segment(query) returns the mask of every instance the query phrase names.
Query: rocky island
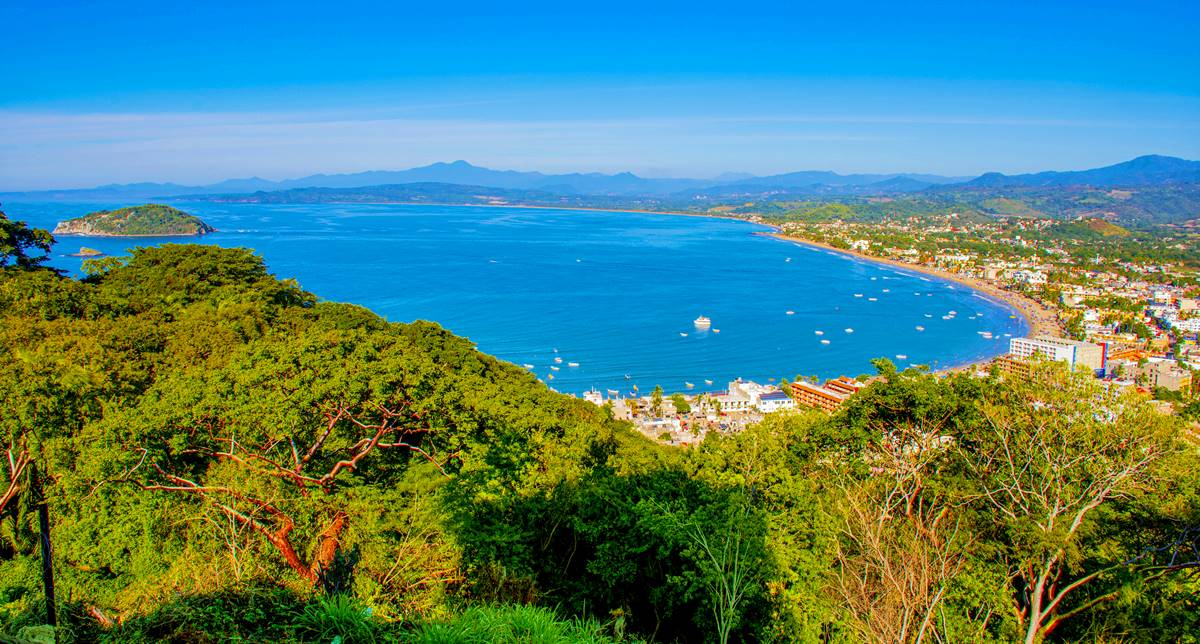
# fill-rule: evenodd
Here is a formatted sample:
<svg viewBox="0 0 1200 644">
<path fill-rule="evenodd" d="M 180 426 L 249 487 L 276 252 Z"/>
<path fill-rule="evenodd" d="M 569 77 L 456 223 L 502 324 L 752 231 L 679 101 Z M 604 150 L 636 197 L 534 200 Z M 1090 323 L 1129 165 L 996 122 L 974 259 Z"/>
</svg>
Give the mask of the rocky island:
<svg viewBox="0 0 1200 644">
<path fill-rule="evenodd" d="M 78 252 L 69 254 L 68 256 L 72 257 L 95 258 L 102 257 L 106 254 L 99 250 L 87 247 L 81 247 Z"/>
<path fill-rule="evenodd" d="M 147 204 L 113 210 L 96 211 L 81 217 L 58 223 L 52 234 L 59 235 L 106 236 L 194 236 L 216 232 L 213 228 L 197 217 L 169 206 L 158 204 Z"/>
</svg>

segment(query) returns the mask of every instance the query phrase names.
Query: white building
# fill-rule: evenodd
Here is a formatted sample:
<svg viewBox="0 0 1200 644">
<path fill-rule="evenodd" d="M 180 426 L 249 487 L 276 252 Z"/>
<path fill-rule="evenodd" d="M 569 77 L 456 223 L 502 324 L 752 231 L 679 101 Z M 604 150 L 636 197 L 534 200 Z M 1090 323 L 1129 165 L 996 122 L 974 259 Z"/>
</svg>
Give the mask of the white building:
<svg viewBox="0 0 1200 644">
<path fill-rule="evenodd" d="M 796 409 L 796 402 L 785 392 L 776 390 L 771 392 L 765 393 L 759 396 L 757 406 L 760 411 L 764 413 L 770 413 L 781 410 L 788 409 Z"/>
<path fill-rule="evenodd" d="M 1081 366 L 1093 371 L 1103 369 L 1105 365 L 1105 347 L 1090 343 L 1045 336 L 1033 338 L 1011 338 L 1009 350 L 1010 354 L 1020 359 L 1027 359 L 1037 354 L 1047 359 L 1064 362 L 1072 369 Z"/>
</svg>

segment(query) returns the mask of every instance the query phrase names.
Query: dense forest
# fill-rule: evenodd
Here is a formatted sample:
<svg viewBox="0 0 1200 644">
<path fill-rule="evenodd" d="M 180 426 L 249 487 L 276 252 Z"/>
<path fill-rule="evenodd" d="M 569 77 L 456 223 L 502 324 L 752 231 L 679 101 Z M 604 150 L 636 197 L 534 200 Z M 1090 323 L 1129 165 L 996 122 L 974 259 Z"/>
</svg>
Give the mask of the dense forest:
<svg viewBox="0 0 1200 644">
<path fill-rule="evenodd" d="M 1200 629 L 1200 457 L 1196 443 L 1178 420 L 1160 415 L 1143 398 L 1106 391 L 1092 378 L 1043 363 L 1026 379 L 943 377 L 878 362 L 881 377 L 834 415 L 814 411 L 775 414 L 739 435 L 713 436 L 690 450 L 656 445 L 591 403 L 554 393 L 521 368 L 496 360 L 432 323 L 395 324 L 352 304 L 327 302 L 272 274 L 251 250 L 168 244 L 86 263 L 87 278 L 75 281 L 41 265 L 53 238 L 0 216 L 0 436 L 6 453 L 0 479 L 0 642 L 144 641 L 478 642 L 981 641 L 1109 639 L 1195 641 Z M 50 520 L 58 627 L 48 630 L 38 512 L 43 504 Z"/>
</svg>

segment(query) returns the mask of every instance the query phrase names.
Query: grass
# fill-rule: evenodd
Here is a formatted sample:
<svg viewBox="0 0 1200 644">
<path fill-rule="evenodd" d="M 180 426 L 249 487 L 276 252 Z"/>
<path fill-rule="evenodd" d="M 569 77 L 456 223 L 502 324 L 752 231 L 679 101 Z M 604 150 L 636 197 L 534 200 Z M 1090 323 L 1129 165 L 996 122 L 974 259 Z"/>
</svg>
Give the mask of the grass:
<svg viewBox="0 0 1200 644">
<path fill-rule="evenodd" d="M 531 606 L 510 605 L 504 606 L 469 608 L 449 622 L 425 624 L 416 629 L 404 641 L 414 644 L 602 644 L 622 641 L 619 624 L 615 625 L 616 636 L 608 634 L 609 628 L 592 620 L 561 620 L 550 610 Z"/>
</svg>

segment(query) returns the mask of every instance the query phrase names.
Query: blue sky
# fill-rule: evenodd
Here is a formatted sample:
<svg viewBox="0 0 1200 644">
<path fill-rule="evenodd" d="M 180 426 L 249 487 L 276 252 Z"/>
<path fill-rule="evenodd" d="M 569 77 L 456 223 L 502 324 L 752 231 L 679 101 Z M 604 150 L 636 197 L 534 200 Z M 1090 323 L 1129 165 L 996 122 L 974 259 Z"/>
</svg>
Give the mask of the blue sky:
<svg viewBox="0 0 1200 644">
<path fill-rule="evenodd" d="M 167 181 L 194 184 L 250 175 L 279 179 L 314 173 L 402 168 L 460 158 L 489 167 L 551 171 L 623 171 L 653 176 L 712 176 L 728 170 L 764 174 L 806 169 L 858 172 L 916 171 L 958 175 L 1094 167 L 1153 152 L 1200 159 L 1200 2 L 1144 2 L 740 3 L 381 3 L 69 2 L 10 0 L 0 4 L 6 54 L 0 60 L 0 190 L 84 186 L 110 182 Z"/>
</svg>

